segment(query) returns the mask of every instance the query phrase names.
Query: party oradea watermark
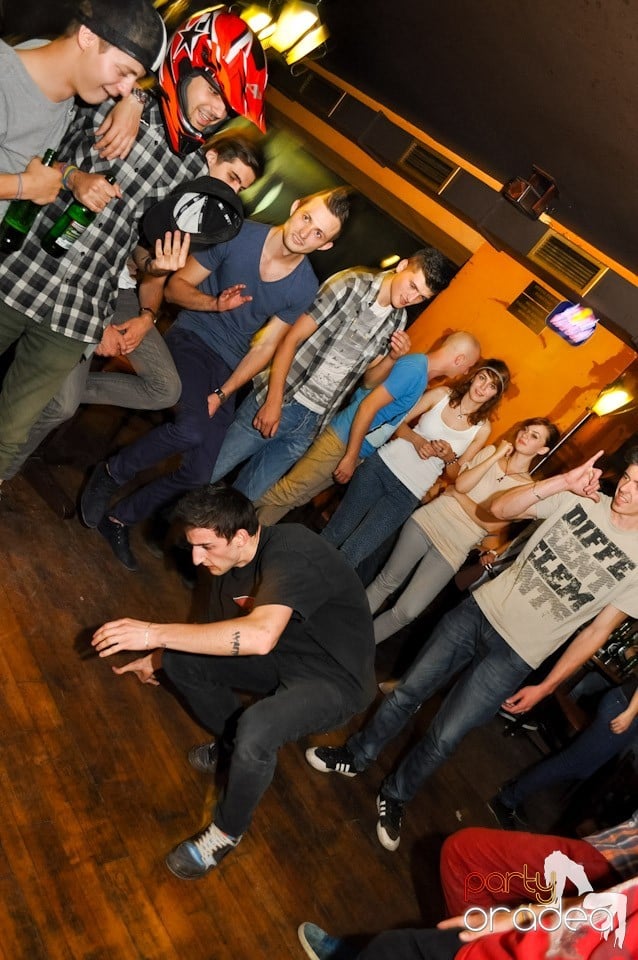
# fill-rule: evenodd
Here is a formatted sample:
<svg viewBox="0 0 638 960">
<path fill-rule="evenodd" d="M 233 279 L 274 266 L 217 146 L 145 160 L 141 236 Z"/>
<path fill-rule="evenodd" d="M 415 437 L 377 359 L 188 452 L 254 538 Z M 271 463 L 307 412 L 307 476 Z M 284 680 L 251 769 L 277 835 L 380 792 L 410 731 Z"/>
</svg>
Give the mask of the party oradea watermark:
<svg viewBox="0 0 638 960">
<path fill-rule="evenodd" d="M 621 950 L 626 932 L 627 895 L 613 891 L 594 892 L 582 865 L 574 862 L 560 851 L 554 851 L 545 858 L 542 873 L 524 864 L 521 871 L 500 872 L 494 871 L 488 874 L 472 873 L 465 878 L 465 898 L 467 902 L 485 890 L 494 895 L 509 894 L 512 881 L 521 881 L 524 889 L 536 902 L 515 907 L 493 906 L 486 909 L 473 905 L 462 915 L 467 930 L 476 933 L 489 933 L 500 929 L 499 919 L 508 916 L 511 924 L 518 931 L 542 930 L 550 934 L 562 929 L 570 933 L 582 932 L 584 925 L 596 930 L 604 940 L 614 931 L 614 945 Z M 567 878 L 572 881 L 583 898 L 579 905 L 565 906 L 562 899 Z"/>
</svg>

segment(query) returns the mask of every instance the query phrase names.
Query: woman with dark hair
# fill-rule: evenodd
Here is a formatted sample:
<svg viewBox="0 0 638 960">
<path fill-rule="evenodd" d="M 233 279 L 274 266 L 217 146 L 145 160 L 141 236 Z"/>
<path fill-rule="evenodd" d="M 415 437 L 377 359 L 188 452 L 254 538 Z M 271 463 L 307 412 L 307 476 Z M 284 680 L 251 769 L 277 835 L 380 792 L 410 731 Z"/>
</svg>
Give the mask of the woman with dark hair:
<svg viewBox="0 0 638 960">
<path fill-rule="evenodd" d="M 397 429 L 393 439 L 385 444 L 356 470 L 347 492 L 322 535 L 340 549 L 355 568 L 403 524 L 445 469 L 448 480 L 453 481 L 462 465 L 473 457 L 484 445 L 490 433 L 489 414 L 496 406 L 509 384 L 510 372 L 503 360 L 491 359 L 477 367 L 470 376 L 454 387 L 441 387 L 427 391 Z M 407 425 L 416 419 L 414 428 Z"/>
<path fill-rule="evenodd" d="M 525 420 L 516 432 L 513 443 L 503 439 L 497 446 L 484 447 L 471 461 L 464 464 L 454 485 L 448 486 L 444 494 L 416 510 L 404 525 L 398 541 L 386 565 L 366 590 L 372 614 L 379 609 L 384 600 L 402 585 L 410 573 L 414 571 L 409 583 L 394 605 L 374 620 L 376 644 L 380 643 L 411 622 L 424 611 L 462 565 L 469 551 L 488 537 L 500 537 L 509 525 L 506 521 L 497 521 L 489 512 L 490 503 L 495 496 L 513 487 L 532 482 L 528 471 L 534 458 L 548 452 L 558 439 L 558 429 L 544 417 Z M 497 552 L 489 549 L 484 554 L 491 559 Z"/>
</svg>

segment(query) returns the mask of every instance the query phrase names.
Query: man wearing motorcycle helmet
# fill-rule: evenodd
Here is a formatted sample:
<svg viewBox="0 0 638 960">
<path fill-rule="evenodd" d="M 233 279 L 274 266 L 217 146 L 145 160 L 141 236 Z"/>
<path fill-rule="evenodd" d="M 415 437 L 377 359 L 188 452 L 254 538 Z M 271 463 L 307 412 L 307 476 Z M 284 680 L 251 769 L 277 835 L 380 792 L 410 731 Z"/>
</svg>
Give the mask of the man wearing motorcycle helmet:
<svg viewBox="0 0 638 960">
<path fill-rule="evenodd" d="M 159 73 L 160 103 L 171 150 L 181 154 L 192 152 L 225 121 L 235 115 L 245 116 L 265 133 L 264 93 L 267 82 L 267 69 L 264 53 L 255 35 L 241 18 L 223 8 L 194 14 L 174 35 L 170 42 L 167 56 Z"/>
<path fill-rule="evenodd" d="M 0 433 L 0 482 L 6 479 L 34 423 L 79 360 L 96 349 L 103 357 L 122 353 L 122 337 L 114 325 L 119 280 L 128 257 L 137 242 L 139 221 L 146 207 L 164 196 L 185 180 L 206 173 L 206 159 L 196 149 L 204 140 L 203 131 L 193 135 L 186 151 L 179 156 L 166 149 L 162 112 L 155 99 L 143 105 L 145 122 L 139 126 L 140 115 L 138 110 L 135 130 L 125 150 L 112 148 L 109 156 L 122 158 L 118 166 L 105 165 L 108 151 L 99 148 L 96 159 L 93 145 L 96 132 L 112 130 L 105 107 L 98 111 L 81 109 L 67 133 L 59 155 L 64 162 L 64 186 L 89 209 L 100 214 L 65 255 L 63 267 L 40 247 L 39 239 L 69 202 L 69 196 L 63 193 L 56 204 L 50 204 L 20 253 L 5 256 L 0 277 L 0 302 L 8 308 L 7 316 L 24 326 L 26 339 L 47 342 L 29 355 L 29 365 L 13 362 L 11 376 L 4 381 L 0 404 L 3 411 Z M 214 56 L 228 55 L 229 70 L 219 70 L 234 105 L 238 103 L 236 93 L 251 57 L 238 56 L 253 46 L 253 35 L 239 18 L 220 10 L 215 17 L 206 15 L 211 30 L 208 52 L 201 50 L 201 60 L 212 65 Z M 144 302 L 126 324 L 133 352 L 153 329 L 153 317 L 158 304 Z M 171 62 L 181 41 L 191 50 L 192 41 L 187 30 L 180 30 L 166 57 Z M 228 32 L 228 17 L 237 29 L 234 45 Z M 114 171 L 118 181 L 113 185 L 105 177 Z M 202 15 L 190 29 L 195 37 L 202 31 L 196 26 Z M 93 12 L 107 0 L 93 0 Z M 165 351 L 165 361 L 175 374 L 169 354 Z M 126 0 L 113 0 L 118 9 Z M 214 50 L 213 39 L 220 41 Z"/>
<path fill-rule="evenodd" d="M 234 116 L 244 116 L 265 133 L 265 108 L 264 95 L 267 82 L 267 68 L 263 50 L 256 36 L 241 18 L 222 7 L 197 13 L 180 26 L 171 39 L 166 57 L 159 73 L 158 97 L 168 141 L 172 151 L 182 156 L 192 153 L 222 125 Z M 130 95 L 124 98 L 113 108 L 97 131 L 99 139 L 97 149 L 104 160 L 124 156 L 136 137 L 142 110 L 151 98 L 146 91 L 136 87 Z"/>
</svg>

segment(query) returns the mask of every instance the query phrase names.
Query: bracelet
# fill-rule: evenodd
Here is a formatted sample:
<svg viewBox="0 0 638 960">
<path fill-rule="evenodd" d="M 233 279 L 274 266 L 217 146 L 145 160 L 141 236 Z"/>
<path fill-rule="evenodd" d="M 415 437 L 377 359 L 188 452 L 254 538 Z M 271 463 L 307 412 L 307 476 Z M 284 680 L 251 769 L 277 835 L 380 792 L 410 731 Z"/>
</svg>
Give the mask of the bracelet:
<svg viewBox="0 0 638 960">
<path fill-rule="evenodd" d="M 222 388 L 219 387 L 213 390 L 213 392 L 218 398 L 221 406 L 225 403 L 227 399 L 227 395 Z"/>
<path fill-rule="evenodd" d="M 543 501 L 541 500 L 545 499 L 536 492 L 536 488 L 538 481 L 533 484 L 532 488 L 532 492 L 537 501 Z"/>
<path fill-rule="evenodd" d="M 23 193 L 23 181 L 21 173 L 17 173 L 18 185 L 16 195 L 14 199 L 18 201 L 22 199 Z"/>
<path fill-rule="evenodd" d="M 149 649 L 149 631 L 153 624 L 151 622 L 146 625 L 144 640 L 144 649 L 147 650 Z"/>
<path fill-rule="evenodd" d="M 449 466 L 458 461 L 459 458 L 456 454 L 452 459 L 445 461 L 446 460 L 443 461 L 446 467 Z"/>
<path fill-rule="evenodd" d="M 69 175 L 75 171 L 79 170 L 78 166 L 72 163 L 64 163 L 61 168 L 62 178 L 62 182 L 65 188 L 69 187 L 68 181 Z"/>
<path fill-rule="evenodd" d="M 147 312 L 151 314 L 153 322 L 153 324 L 157 324 L 157 315 L 155 311 L 149 307 L 145 306 L 140 308 L 140 314 Z"/>
</svg>

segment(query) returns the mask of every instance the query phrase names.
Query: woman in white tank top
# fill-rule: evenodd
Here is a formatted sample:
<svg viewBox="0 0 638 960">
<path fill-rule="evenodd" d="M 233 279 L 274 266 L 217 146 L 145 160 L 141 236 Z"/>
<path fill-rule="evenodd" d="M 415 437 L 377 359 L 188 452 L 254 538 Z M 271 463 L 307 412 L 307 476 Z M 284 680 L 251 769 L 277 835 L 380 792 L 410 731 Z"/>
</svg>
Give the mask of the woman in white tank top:
<svg viewBox="0 0 638 960">
<path fill-rule="evenodd" d="M 447 479 L 454 481 L 461 465 L 483 447 L 490 433 L 489 414 L 499 402 L 509 383 L 509 370 L 502 360 L 490 359 L 477 368 L 470 376 L 454 387 L 442 387 L 427 391 L 398 428 L 392 440 L 385 444 L 356 470 L 345 496 L 322 534 L 343 552 L 353 567 L 357 566 L 402 525 L 420 503 L 424 495 L 445 469 Z M 407 425 L 416 419 L 414 428 Z"/>
</svg>

